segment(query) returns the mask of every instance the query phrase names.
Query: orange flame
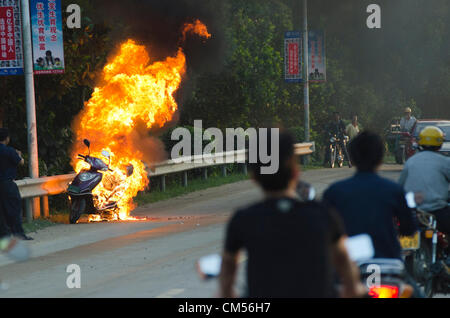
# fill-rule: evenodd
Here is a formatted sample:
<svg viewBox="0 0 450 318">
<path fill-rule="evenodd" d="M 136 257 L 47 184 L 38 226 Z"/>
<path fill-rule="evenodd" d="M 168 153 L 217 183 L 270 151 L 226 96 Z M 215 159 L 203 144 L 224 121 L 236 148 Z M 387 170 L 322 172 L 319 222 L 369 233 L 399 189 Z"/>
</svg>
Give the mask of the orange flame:
<svg viewBox="0 0 450 318">
<path fill-rule="evenodd" d="M 193 22 L 195 23 L 188 23 L 184 24 L 184 27 L 182 32 L 183 36 L 183 42 L 184 42 L 186 38 L 186 34 L 189 32 L 192 33 L 197 34 L 207 39 L 208 39 L 212 36 L 211 35 L 208 31 L 206 26 L 199 20 L 198 19 Z"/>
<path fill-rule="evenodd" d="M 151 61 L 145 47 L 130 39 L 120 46 L 120 50 L 104 68 L 99 86 L 95 88 L 91 98 L 74 121 L 73 128 L 75 135 L 75 141 L 72 151 L 72 164 L 76 172 L 89 168 L 88 164 L 81 160 L 77 160 L 77 153 L 85 154 L 86 149 L 81 141 L 85 138 L 91 140 L 91 156 L 103 159 L 107 164 L 108 160 L 101 155 L 102 150 L 108 151 L 112 157 L 110 167 L 114 172 L 103 172 L 103 180 L 93 191 L 95 206 L 100 209 L 107 201 L 118 201 L 118 218 L 126 220 L 134 207 L 132 199 L 148 185 L 147 173 L 143 162 L 144 154 L 142 150 L 132 137 L 137 125 L 144 123 L 147 129 L 163 127 L 167 122 L 171 121 L 177 109 L 174 94 L 180 85 L 186 69 L 186 59 L 181 46 L 174 57 L 167 57 L 165 61 Z M 206 26 L 197 20 L 194 24 L 186 24 L 182 34 L 184 39 L 186 32 L 194 32 L 207 37 L 211 36 L 207 31 Z M 134 168 L 134 172 L 130 177 L 126 177 L 126 167 L 131 164 Z"/>
</svg>

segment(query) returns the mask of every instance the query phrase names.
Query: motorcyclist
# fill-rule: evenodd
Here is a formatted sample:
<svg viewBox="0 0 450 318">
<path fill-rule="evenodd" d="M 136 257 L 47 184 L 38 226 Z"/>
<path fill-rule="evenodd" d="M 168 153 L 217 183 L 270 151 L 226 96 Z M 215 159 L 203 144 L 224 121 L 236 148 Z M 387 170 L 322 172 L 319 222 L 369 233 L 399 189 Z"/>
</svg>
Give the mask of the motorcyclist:
<svg viewBox="0 0 450 318">
<path fill-rule="evenodd" d="M 415 117 L 411 115 L 412 111 L 410 107 L 406 107 L 404 111 L 405 116 L 401 118 L 400 123 L 400 128 L 401 132 L 405 132 L 412 133 L 413 130 L 417 120 L 416 119 Z"/>
<path fill-rule="evenodd" d="M 324 193 L 323 200 L 337 210 L 343 219 L 346 230 L 349 236 L 353 236 L 366 233 L 372 237 L 376 258 L 393 258 L 402 259 L 401 250 L 398 235 L 413 235 L 417 230 L 417 222 L 407 205 L 405 198 L 405 193 L 401 186 L 385 178 L 379 176 L 376 172 L 383 162 L 384 146 L 381 137 L 368 131 L 361 133 L 350 142 L 349 149 L 351 159 L 358 172 L 352 177 L 331 185 Z M 399 220 L 400 226 L 398 230 L 394 227 L 394 216 Z"/>
<path fill-rule="evenodd" d="M 383 162 L 384 150 L 384 143 L 379 135 L 366 131 L 356 136 L 349 144 L 349 151 L 351 159 L 358 172 L 352 177 L 335 183 L 328 188 L 323 195 L 324 203 L 336 209 L 342 218 L 349 237 L 367 233 L 372 239 L 376 258 L 402 259 L 401 246 L 398 238 L 399 234 L 408 236 L 414 234 L 418 230 L 417 220 L 407 205 L 404 190 L 398 184 L 378 175 L 377 171 Z M 414 287 L 414 297 L 424 297 L 415 283 L 410 277 L 406 276 L 407 283 Z M 393 223 L 395 217 L 399 222 L 398 229 Z"/>
<path fill-rule="evenodd" d="M 420 132 L 418 143 L 420 147 L 420 152 L 416 154 L 407 161 L 403 169 L 398 182 L 404 187 L 405 191 L 419 193 L 423 194 L 423 202 L 417 207 L 426 212 L 433 213 L 436 217 L 438 230 L 445 233 L 450 234 L 450 208 L 448 205 L 448 196 L 450 176 L 450 158 L 443 155 L 438 152 L 444 141 L 444 134 L 440 128 L 433 126 L 427 126 Z"/>
<path fill-rule="evenodd" d="M 344 154 L 345 160 L 347 160 L 349 167 L 351 167 L 351 163 L 349 157 L 346 145 L 344 142 L 344 138 L 346 135 L 346 128 L 344 122 L 340 118 L 340 112 L 334 112 L 334 117 L 333 121 L 328 124 L 326 128 L 328 141 L 335 136 L 339 139 L 339 143 L 341 147 Z M 324 167 L 330 159 L 330 147 L 327 147 L 325 156 Z"/>
</svg>

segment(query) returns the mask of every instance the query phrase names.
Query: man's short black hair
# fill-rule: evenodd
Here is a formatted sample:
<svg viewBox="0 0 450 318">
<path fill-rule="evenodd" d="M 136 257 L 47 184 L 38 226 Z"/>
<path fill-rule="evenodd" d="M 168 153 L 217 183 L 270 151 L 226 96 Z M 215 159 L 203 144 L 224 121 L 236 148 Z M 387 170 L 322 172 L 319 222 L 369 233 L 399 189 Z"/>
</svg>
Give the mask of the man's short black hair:
<svg viewBox="0 0 450 318">
<path fill-rule="evenodd" d="M 9 132 L 7 128 L 0 128 L 0 142 L 4 142 L 9 136 Z"/>
<path fill-rule="evenodd" d="M 267 140 L 258 139 L 258 158 L 256 163 L 248 163 L 248 168 L 257 182 L 266 191 L 281 191 L 287 188 L 292 177 L 293 169 L 291 162 L 294 156 L 294 139 L 292 135 L 286 131 L 281 129 L 279 131 L 279 168 L 277 172 L 273 174 L 261 174 L 261 167 L 270 165 L 270 163 L 264 164 L 260 162 L 259 151 L 260 144 L 263 142 L 267 143 L 267 154 L 273 157 L 271 147 L 271 129 L 268 129 L 267 136 Z"/>
<path fill-rule="evenodd" d="M 384 144 L 382 138 L 378 134 L 368 131 L 364 131 L 357 136 L 350 142 L 349 147 L 349 155 L 351 160 L 353 164 L 357 167 L 358 171 L 374 172 L 377 166 L 382 163 L 383 158 L 385 149 Z"/>
</svg>

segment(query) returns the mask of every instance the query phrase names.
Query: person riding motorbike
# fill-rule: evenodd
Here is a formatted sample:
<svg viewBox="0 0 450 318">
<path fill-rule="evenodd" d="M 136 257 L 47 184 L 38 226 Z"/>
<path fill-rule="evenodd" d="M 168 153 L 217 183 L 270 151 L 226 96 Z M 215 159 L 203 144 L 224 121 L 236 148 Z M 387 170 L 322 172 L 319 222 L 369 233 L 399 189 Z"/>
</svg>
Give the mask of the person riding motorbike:
<svg viewBox="0 0 450 318">
<path fill-rule="evenodd" d="M 384 145 L 380 136 L 372 132 L 364 131 L 354 138 L 349 145 L 350 158 L 357 169 L 356 174 L 352 177 L 333 184 L 323 193 L 323 200 L 325 205 L 335 209 L 342 218 L 346 231 L 350 237 L 362 234 L 369 234 L 374 244 L 374 258 L 402 260 L 402 252 L 399 240 L 399 234 L 407 236 L 412 235 L 418 230 L 417 220 L 406 202 L 404 190 L 398 184 L 378 175 L 377 171 L 383 162 L 384 152 Z M 424 297 L 412 278 L 406 275 L 406 280 L 414 289 L 414 297 Z M 399 221 L 398 229 L 394 223 L 394 218 Z"/>
<path fill-rule="evenodd" d="M 444 134 L 440 128 L 433 126 L 427 126 L 420 132 L 418 143 L 420 147 L 420 152 L 416 154 L 407 161 L 400 175 L 399 182 L 407 192 L 421 193 L 423 196 L 423 202 L 417 207 L 436 216 L 438 230 L 450 235 L 450 207 L 448 204 L 448 196 L 450 177 L 450 158 L 439 153 L 439 149 L 441 148 L 444 141 Z"/>
<path fill-rule="evenodd" d="M 340 118 L 340 112 L 334 112 L 334 120 L 328 124 L 326 128 L 327 136 L 328 140 L 335 136 L 340 140 L 339 142 L 343 152 L 345 160 L 347 160 L 349 167 L 351 167 L 351 164 L 348 153 L 347 148 L 344 142 L 344 137 L 346 134 L 346 128 L 344 122 Z M 324 167 L 330 159 L 330 147 L 327 147 L 325 156 Z"/>
<path fill-rule="evenodd" d="M 417 121 L 415 117 L 411 115 L 412 111 L 410 107 L 406 107 L 404 111 L 405 116 L 401 118 L 400 123 L 400 128 L 401 132 L 407 132 L 412 133 L 414 127 Z"/>
<path fill-rule="evenodd" d="M 346 230 L 349 236 L 353 236 L 366 233 L 372 237 L 375 251 L 375 258 L 393 258 L 402 259 L 401 250 L 398 235 L 413 235 L 418 229 L 417 221 L 409 208 L 405 199 L 405 193 L 402 187 L 391 181 L 378 175 L 377 171 L 383 162 L 384 146 L 381 137 L 376 134 L 366 131 L 361 133 L 350 142 L 349 149 L 351 159 L 357 170 L 356 174 L 351 178 L 332 184 L 325 192 L 323 196 L 324 202 L 337 210 L 343 219 Z M 393 220 L 395 216 L 399 221 L 400 227 L 396 230 Z"/>
</svg>

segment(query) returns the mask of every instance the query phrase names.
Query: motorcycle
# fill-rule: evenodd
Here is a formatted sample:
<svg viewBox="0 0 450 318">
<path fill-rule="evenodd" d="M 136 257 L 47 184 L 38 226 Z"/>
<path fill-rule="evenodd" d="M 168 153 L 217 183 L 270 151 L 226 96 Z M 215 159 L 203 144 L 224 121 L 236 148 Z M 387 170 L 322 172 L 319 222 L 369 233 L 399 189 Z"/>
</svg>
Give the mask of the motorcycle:
<svg viewBox="0 0 450 318">
<path fill-rule="evenodd" d="M 362 283 L 368 287 L 365 297 L 370 298 L 408 298 L 412 296 L 413 292 L 413 287 L 406 283 L 405 274 L 405 268 L 402 262 L 396 259 L 373 259 L 374 249 L 370 235 L 365 234 L 351 237 L 346 240 L 346 245 L 350 258 L 359 266 Z M 196 263 L 196 269 L 198 274 L 202 280 L 208 280 L 219 277 L 220 273 L 222 258 L 219 254 L 212 254 L 200 258 Z M 310 184 L 303 182 L 299 182 L 296 191 L 299 199 L 304 202 L 315 200 L 316 194 L 316 190 Z M 369 280 L 372 278 L 374 265 L 375 266 L 380 279 L 373 284 L 369 284 Z"/>
<path fill-rule="evenodd" d="M 344 155 L 347 151 L 346 146 L 349 141 L 349 137 L 343 135 L 340 137 L 336 136 L 338 135 L 334 135 L 330 138 L 329 153 L 329 160 L 330 168 L 334 168 L 336 163 L 337 161 L 337 163 L 340 168 L 343 167 L 344 161 Z"/>
<path fill-rule="evenodd" d="M 366 298 L 410 298 L 413 293 L 413 287 L 405 282 L 405 268 L 402 261 L 395 259 L 373 259 L 374 251 L 373 245 L 370 236 L 366 234 L 360 235 L 348 238 L 346 242 L 346 246 L 351 259 L 357 264 L 360 270 L 361 278 L 362 283 L 367 287 L 367 293 L 363 296 Z M 216 278 L 220 275 L 222 258 L 219 254 L 210 254 L 199 259 L 196 263 L 196 269 L 201 279 L 206 280 Z"/>
<path fill-rule="evenodd" d="M 414 155 L 416 150 L 413 143 L 412 142 L 412 138 L 413 138 L 410 133 L 406 132 L 400 132 L 395 135 L 397 135 L 395 147 L 395 159 L 397 164 L 403 164 L 405 163 L 407 159 Z"/>
<path fill-rule="evenodd" d="M 368 285 L 368 292 L 365 298 L 411 298 L 413 294 L 413 287 L 406 283 L 406 276 L 405 267 L 402 261 L 397 259 L 371 259 L 358 264 L 360 269 L 362 282 L 369 283 L 374 274 L 378 271 L 379 277 L 378 276 L 379 281 Z"/>
<path fill-rule="evenodd" d="M 410 196 L 408 204 L 415 211 L 419 225 L 419 230 L 414 237 L 401 237 L 400 241 L 405 259 L 405 263 L 407 270 L 414 279 L 423 287 L 425 296 L 430 297 L 438 293 L 446 294 L 450 293 L 450 273 L 448 249 L 449 245 L 449 239 L 447 235 L 437 230 L 437 222 L 434 215 L 418 209 L 413 199 L 414 194 L 406 194 Z"/>
<path fill-rule="evenodd" d="M 416 148 L 413 141 L 413 136 L 408 132 L 401 131 L 399 120 L 397 120 L 395 124 L 391 124 L 389 129 L 386 131 L 387 135 L 387 139 L 391 146 L 390 150 L 394 153 L 395 161 L 398 164 L 404 164 L 406 161 L 408 159 L 416 153 Z"/>
<path fill-rule="evenodd" d="M 84 138 L 83 142 L 87 147 L 89 152 L 87 156 L 78 154 L 78 158 L 83 160 L 90 165 L 90 169 L 85 169 L 81 170 L 69 185 L 67 191 L 70 202 L 70 215 L 69 220 L 71 224 L 76 224 L 82 214 L 95 214 L 100 215 L 102 219 L 118 218 L 118 202 L 111 199 L 118 191 L 122 190 L 124 186 L 123 182 L 112 180 L 107 180 L 109 193 L 106 197 L 102 198 L 93 195 L 92 191 L 103 181 L 103 175 L 100 171 L 105 172 L 109 171 L 114 172 L 109 166 L 111 161 L 110 155 L 107 151 L 103 150 L 101 154 L 109 160 L 108 165 L 99 158 L 90 156 L 90 141 Z M 133 174 L 133 165 L 128 165 L 126 174 L 127 178 Z"/>
<path fill-rule="evenodd" d="M 412 286 L 407 283 L 405 267 L 402 261 L 398 259 L 380 258 L 373 258 L 375 251 L 371 237 L 367 234 L 361 234 L 347 238 L 345 244 L 351 260 L 356 263 L 360 271 L 360 278 L 362 283 L 367 289 L 367 293 L 363 298 L 409 298 L 413 296 L 414 290 Z"/>
<path fill-rule="evenodd" d="M 299 200 L 303 202 L 315 200 L 316 196 L 316 191 L 314 187 L 307 183 L 302 181 L 299 181 L 297 185 L 296 192 Z"/>
</svg>

